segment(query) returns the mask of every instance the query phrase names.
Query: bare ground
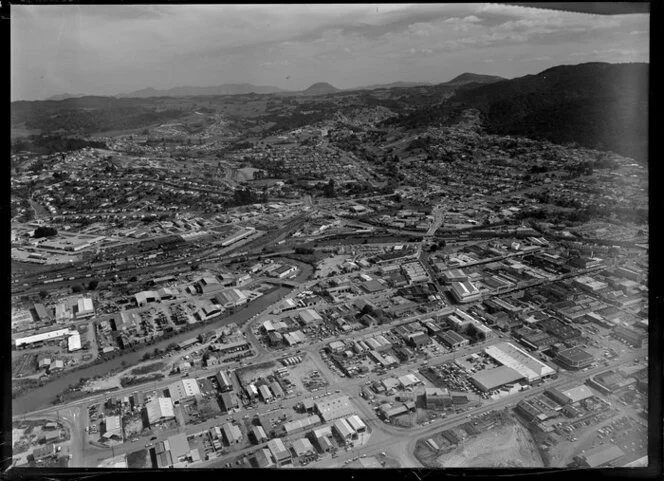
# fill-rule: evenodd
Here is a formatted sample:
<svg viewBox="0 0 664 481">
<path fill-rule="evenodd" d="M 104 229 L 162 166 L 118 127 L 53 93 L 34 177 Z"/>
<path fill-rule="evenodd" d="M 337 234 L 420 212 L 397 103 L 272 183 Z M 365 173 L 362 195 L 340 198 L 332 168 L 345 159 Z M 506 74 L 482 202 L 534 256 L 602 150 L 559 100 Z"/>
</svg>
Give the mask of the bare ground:
<svg viewBox="0 0 664 481">
<path fill-rule="evenodd" d="M 452 452 L 440 456 L 437 460 L 437 465 L 443 467 L 543 467 L 544 463 L 534 442 L 529 432 L 518 423 L 502 426 L 470 439 L 463 443 Z"/>
</svg>

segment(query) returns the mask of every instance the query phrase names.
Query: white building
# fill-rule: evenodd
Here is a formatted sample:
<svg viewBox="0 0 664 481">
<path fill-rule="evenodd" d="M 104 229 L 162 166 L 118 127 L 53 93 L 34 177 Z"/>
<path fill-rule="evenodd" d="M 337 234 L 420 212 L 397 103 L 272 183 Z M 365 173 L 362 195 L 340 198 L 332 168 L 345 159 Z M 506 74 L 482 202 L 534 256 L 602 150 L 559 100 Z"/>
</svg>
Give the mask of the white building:
<svg viewBox="0 0 664 481">
<path fill-rule="evenodd" d="M 177 402 L 181 400 L 200 395 L 200 389 L 196 380 L 194 379 L 181 379 L 169 385 L 169 391 L 172 402 Z"/>
<path fill-rule="evenodd" d="M 153 399 L 146 404 L 147 417 L 150 425 L 153 425 L 162 421 L 176 417 L 175 416 L 173 406 L 171 399 L 162 397 Z"/>
<path fill-rule="evenodd" d="M 92 299 L 88 298 L 82 298 L 78 300 L 76 317 L 79 319 L 94 316 L 94 307 Z"/>
<path fill-rule="evenodd" d="M 68 351 L 71 352 L 82 349 L 81 348 L 81 339 L 80 335 L 77 331 L 73 331 L 75 332 L 68 338 Z"/>
</svg>

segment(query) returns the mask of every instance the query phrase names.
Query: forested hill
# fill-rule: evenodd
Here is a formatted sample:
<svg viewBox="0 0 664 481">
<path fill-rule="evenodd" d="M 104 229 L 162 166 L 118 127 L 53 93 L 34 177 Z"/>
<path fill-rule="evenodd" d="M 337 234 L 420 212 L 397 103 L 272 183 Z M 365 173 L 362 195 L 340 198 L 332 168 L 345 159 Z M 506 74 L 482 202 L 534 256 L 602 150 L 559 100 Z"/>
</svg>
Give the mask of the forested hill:
<svg viewBox="0 0 664 481">
<path fill-rule="evenodd" d="M 538 139 L 546 139 L 556 143 L 576 143 L 585 147 L 608 150 L 643 161 L 647 161 L 648 129 L 648 64 L 642 63 L 620 64 L 588 63 L 578 65 L 553 67 L 538 74 L 457 90 L 454 96 L 442 106 L 417 111 L 391 123 L 400 123 L 407 127 L 417 127 L 438 121 L 444 122 L 462 109 L 477 108 L 482 114 L 483 125 L 487 133 L 525 136 Z"/>
</svg>

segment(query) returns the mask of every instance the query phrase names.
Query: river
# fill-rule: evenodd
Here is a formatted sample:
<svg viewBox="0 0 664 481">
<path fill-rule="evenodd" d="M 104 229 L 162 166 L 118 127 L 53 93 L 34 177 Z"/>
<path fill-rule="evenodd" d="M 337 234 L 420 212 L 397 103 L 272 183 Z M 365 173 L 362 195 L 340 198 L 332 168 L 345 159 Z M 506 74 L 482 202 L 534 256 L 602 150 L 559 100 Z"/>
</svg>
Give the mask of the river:
<svg viewBox="0 0 664 481">
<path fill-rule="evenodd" d="M 280 287 L 275 290 L 261 297 L 243 309 L 229 316 L 214 322 L 202 324 L 199 329 L 192 330 L 150 345 L 143 349 L 120 356 L 101 364 L 91 366 L 59 377 L 41 387 L 26 392 L 13 400 L 13 415 L 26 413 L 53 405 L 57 395 L 63 392 L 71 385 L 78 384 L 81 378 L 92 378 L 96 376 L 102 376 L 111 371 L 123 367 L 123 361 L 128 366 L 138 364 L 146 351 L 152 351 L 156 348 L 165 349 L 170 343 L 178 343 L 195 336 L 202 331 L 234 322 L 242 324 L 271 305 L 286 296 L 292 289 L 284 287 Z M 313 269 L 310 269 L 306 272 L 302 272 L 298 278 L 307 278 Z"/>
</svg>

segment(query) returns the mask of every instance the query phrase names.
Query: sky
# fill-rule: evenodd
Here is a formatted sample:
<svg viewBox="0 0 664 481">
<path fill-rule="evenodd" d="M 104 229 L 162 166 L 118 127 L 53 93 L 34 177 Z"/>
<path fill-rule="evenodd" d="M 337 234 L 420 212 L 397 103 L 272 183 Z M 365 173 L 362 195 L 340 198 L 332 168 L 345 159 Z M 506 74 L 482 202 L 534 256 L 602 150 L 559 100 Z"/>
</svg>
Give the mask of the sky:
<svg viewBox="0 0 664 481">
<path fill-rule="evenodd" d="M 537 73 L 555 65 L 591 62 L 649 62 L 649 14 L 604 16 L 495 4 L 299 4 L 293 5 L 11 5 L 11 100 L 37 100 L 60 94 L 117 95 L 149 87 L 163 89 L 181 86 L 213 86 L 228 83 L 247 83 L 276 86 L 288 90 L 302 90 L 316 82 L 328 82 L 340 89 L 400 81 L 443 83 L 464 72 L 515 77 Z"/>
</svg>

